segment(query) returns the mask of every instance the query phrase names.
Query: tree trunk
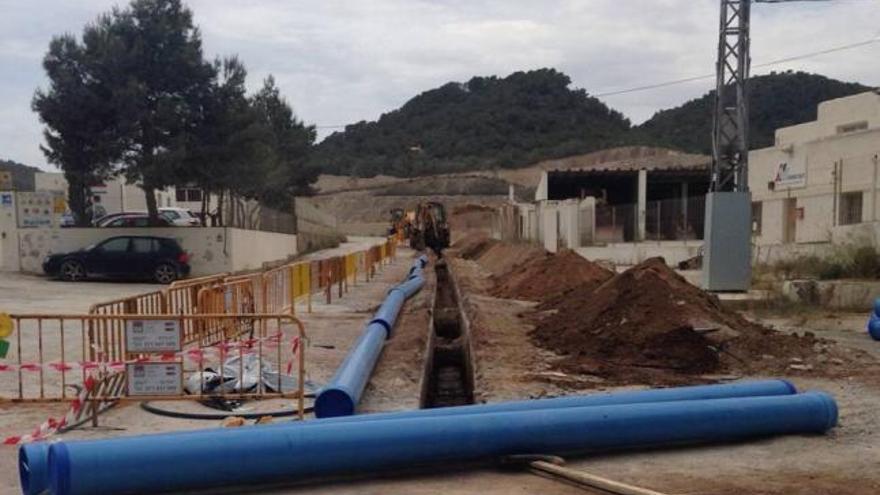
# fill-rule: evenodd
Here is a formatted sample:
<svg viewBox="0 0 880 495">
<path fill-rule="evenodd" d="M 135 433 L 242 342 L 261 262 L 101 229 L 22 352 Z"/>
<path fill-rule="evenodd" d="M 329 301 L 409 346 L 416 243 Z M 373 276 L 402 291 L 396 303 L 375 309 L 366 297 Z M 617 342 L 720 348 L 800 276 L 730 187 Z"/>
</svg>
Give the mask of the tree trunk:
<svg viewBox="0 0 880 495">
<path fill-rule="evenodd" d="M 221 189 L 218 195 L 218 198 L 216 214 L 215 226 L 224 226 L 223 219 L 224 215 L 223 214 L 223 209 L 225 193 L 225 190 Z"/>
<path fill-rule="evenodd" d="M 74 216 L 76 227 L 86 227 L 90 226 L 90 220 L 87 209 L 88 208 L 86 191 L 88 187 L 80 174 L 64 174 L 68 182 L 68 189 L 69 207 Z"/>
<path fill-rule="evenodd" d="M 156 192 L 154 187 L 144 184 L 142 188 L 145 194 L 146 205 L 149 218 L 149 224 L 153 226 L 158 226 L 159 222 L 158 207 L 156 199 Z"/>
<path fill-rule="evenodd" d="M 209 193 L 206 188 L 201 188 L 202 190 L 201 210 L 200 215 L 201 222 L 203 227 L 208 227 L 208 203 Z"/>
</svg>

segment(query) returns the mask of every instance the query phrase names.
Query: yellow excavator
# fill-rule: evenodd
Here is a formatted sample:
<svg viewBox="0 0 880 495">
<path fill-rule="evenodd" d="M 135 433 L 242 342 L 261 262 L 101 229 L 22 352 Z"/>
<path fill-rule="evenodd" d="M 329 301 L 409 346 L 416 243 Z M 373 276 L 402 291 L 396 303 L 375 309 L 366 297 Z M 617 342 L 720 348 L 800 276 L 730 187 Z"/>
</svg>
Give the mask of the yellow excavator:
<svg viewBox="0 0 880 495">
<path fill-rule="evenodd" d="M 433 250 L 438 256 L 442 255 L 442 250 L 450 246 L 450 233 L 447 221 L 445 207 L 441 203 L 430 201 L 421 203 L 416 207 L 415 214 L 410 226 L 409 238 L 411 248 L 418 250 L 423 250 L 427 247 Z"/>
</svg>

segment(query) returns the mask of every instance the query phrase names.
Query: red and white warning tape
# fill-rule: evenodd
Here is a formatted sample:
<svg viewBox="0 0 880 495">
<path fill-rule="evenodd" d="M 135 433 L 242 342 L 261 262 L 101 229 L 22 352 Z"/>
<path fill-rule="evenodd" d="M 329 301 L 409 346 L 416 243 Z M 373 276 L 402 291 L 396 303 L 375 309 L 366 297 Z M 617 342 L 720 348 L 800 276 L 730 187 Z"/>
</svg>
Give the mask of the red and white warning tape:
<svg viewBox="0 0 880 495">
<path fill-rule="evenodd" d="M 44 440 L 53 435 L 66 425 L 76 420 L 90 393 L 95 388 L 95 379 L 89 375 L 84 381 L 82 391 L 71 401 L 71 405 L 66 414 L 60 419 L 49 417 L 29 434 L 10 436 L 3 440 L 3 445 L 18 445 L 35 441 Z M 267 337 L 231 343 L 222 343 L 207 347 L 172 353 L 166 353 L 159 356 L 160 361 L 167 362 L 182 358 L 188 359 L 200 365 L 204 363 L 208 354 L 215 353 L 219 356 L 233 354 L 236 349 L 242 354 L 253 353 L 256 345 L 262 341 L 265 346 L 271 347 L 283 344 L 283 334 L 277 333 Z M 79 369 L 86 370 L 95 369 L 119 371 L 124 370 L 126 364 L 133 363 L 155 362 L 156 360 L 144 357 L 137 360 L 104 362 L 96 361 L 7 364 L 0 363 L 0 372 L 35 371 L 50 369 L 58 372 Z M 287 374 L 291 373 L 293 366 L 293 358 L 300 346 L 300 338 L 296 336 L 290 340 L 292 355 L 287 364 Z"/>
<path fill-rule="evenodd" d="M 46 439 L 54 434 L 60 429 L 69 423 L 76 420 L 81 409 L 84 405 L 88 395 L 95 385 L 95 380 L 91 377 L 87 377 L 83 385 L 81 392 L 72 400 L 71 405 L 67 412 L 62 418 L 58 419 L 50 417 L 28 434 L 11 436 L 7 437 L 3 440 L 3 445 L 17 445 Z"/>
<path fill-rule="evenodd" d="M 182 358 L 198 364 L 202 364 L 209 359 L 236 354 L 247 354 L 254 353 L 257 346 L 261 341 L 265 347 L 273 347 L 283 345 L 283 334 L 278 333 L 265 337 L 233 342 L 223 342 L 209 346 L 176 352 L 158 354 L 158 361 L 169 362 Z M 86 371 L 95 369 L 115 371 L 120 371 L 125 369 L 126 364 L 155 361 L 156 357 L 143 357 L 135 360 L 119 360 L 109 361 L 103 360 L 91 361 L 60 361 L 44 362 L 0 363 L 0 373 L 7 372 L 32 372 L 49 371 L 64 372 L 76 370 L 82 370 Z M 299 337 L 293 337 L 289 342 L 295 344 L 299 342 Z"/>
</svg>

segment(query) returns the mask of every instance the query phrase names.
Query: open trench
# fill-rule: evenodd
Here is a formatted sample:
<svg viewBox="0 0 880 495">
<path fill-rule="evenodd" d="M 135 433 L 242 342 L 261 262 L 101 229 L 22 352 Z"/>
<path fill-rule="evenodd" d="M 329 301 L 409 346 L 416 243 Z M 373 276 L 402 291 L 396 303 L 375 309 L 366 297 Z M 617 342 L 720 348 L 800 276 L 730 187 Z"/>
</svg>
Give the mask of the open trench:
<svg viewBox="0 0 880 495">
<path fill-rule="evenodd" d="M 460 292 L 449 267 L 444 260 L 438 260 L 434 267 L 436 278 L 436 285 L 430 329 L 419 405 L 423 408 L 433 408 L 472 404 L 474 400 L 474 381 L 469 326 L 460 301 Z"/>
</svg>

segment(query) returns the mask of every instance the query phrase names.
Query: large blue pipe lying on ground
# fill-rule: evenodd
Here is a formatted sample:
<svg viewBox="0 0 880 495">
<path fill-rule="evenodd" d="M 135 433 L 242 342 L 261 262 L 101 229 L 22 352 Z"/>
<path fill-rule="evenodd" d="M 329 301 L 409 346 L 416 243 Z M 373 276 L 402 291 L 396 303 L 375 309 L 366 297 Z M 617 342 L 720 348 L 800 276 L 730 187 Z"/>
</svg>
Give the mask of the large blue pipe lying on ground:
<svg viewBox="0 0 880 495">
<path fill-rule="evenodd" d="M 415 465 L 482 460 L 517 454 L 559 454 L 664 445 L 729 441 L 768 435 L 824 432 L 837 424 L 837 406 L 832 398 L 822 392 L 793 395 L 578 407 L 449 416 L 394 419 L 370 422 L 368 428 L 360 421 L 317 424 L 307 427 L 221 429 L 210 435 L 157 435 L 51 444 L 49 451 L 49 478 L 52 495 L 70 495 L 175 492 L 194 489 L 298 481 L 309 478 L 407 468 Z"/>
<path fill-rule="evenodd" d="M 425 409 L 397 412 L 335 417 L 303 422 L 287 422 L 262 425 L 258 428 L 301 427 L 346 422 L 357 422 L 438 416 L 454 416 L 495 412 L 505 412 L 574 407 L 602 406 L 628 404 L 761 396 L 791 395 L 797 393 L 795 386 L 786 380 L 758 380 L 709 385 L 578 395 L 546 399 L 514 401 L 475 405 Z M 21 446 L 19 450 L 19 462 L 21 483 L 26 495 L 37 495 L 48 487 L 48 443 L 33 443 Z M 180 440 L 193 435 L 213 435 L 216 429 L 169 433 Z M 378 330 L 372 333 L 376 339 L 382 333 Z"/>
<path fill-rule="evenodd" d="M 353 346 L 331 381 L 319 392 L 314 405 L 315 416 L 319 418 L 352 415 L 383 348 L 385 340 L 389 338 L 398 316 L 406 300 L 420 290 L 425 281 L 422 271 L 429 259 L 423 255 L 416 259 L 404 282 L 391 289 L 383 302 L 359 338 Z"/>
</svg>

